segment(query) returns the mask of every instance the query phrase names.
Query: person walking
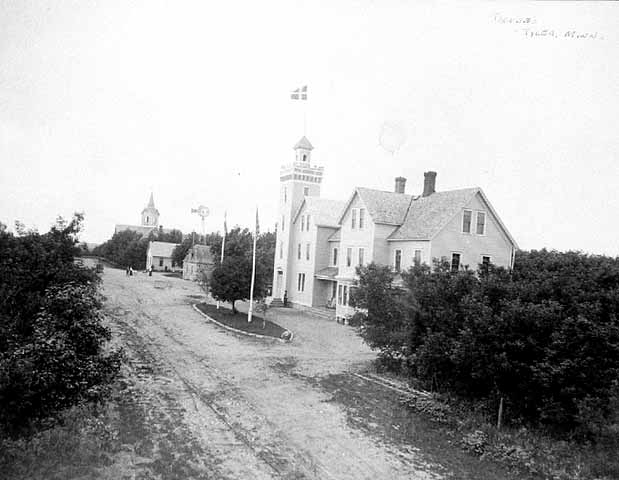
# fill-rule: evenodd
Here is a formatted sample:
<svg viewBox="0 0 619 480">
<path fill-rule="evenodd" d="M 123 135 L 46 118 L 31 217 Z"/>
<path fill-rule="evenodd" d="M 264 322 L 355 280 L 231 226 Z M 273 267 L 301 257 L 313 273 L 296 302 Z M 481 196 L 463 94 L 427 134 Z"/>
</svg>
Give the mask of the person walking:
<svg viewBox="0 0 619 480">
<path fill-rule="evenodd" d="M 126 276 L 129 276 L 129 266 L 126 266 Z"/>
<path fill-rule="evenodd" d="M 134 272 L 133 273 L 133 269 L 131 265 L 129 268 L 129 276 L 133 276 Z"/>
<path fill-rule="evenodd" d="M 153 266 L 151 265 L 149 269 L 149 276 L 152 276 L 153 270 Z"/>
</svg>

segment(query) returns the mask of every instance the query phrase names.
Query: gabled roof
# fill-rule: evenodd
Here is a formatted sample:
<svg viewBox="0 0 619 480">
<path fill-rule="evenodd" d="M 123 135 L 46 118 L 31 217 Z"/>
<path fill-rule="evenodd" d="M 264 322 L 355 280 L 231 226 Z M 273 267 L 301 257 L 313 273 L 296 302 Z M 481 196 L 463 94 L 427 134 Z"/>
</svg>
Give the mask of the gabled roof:
<svg viewBox="0 0 619 480">
<path fill-rule="evenodd" d="M 405 218 L 409 206 L 413 196 L 406 194 L 370 189 L 362 187 L 357 187 L 342 212 L 337 223 L 341 223 L 345 214 L 353 200 L 355 195 L 359 195 L 365 206 L 373 222 L 378 224 L 401 225 Z"/>
<path fill-rule="evenodd" d="M 387 240 L 430 240 L 443 229 L 445 225 L 467 205 L 475 195 L 479 193 L 507 237 L 517 247 L 515 241 L 505 227 L 480 188 L 468 188 L 441 192 L 435 192 L 428 196 L 415 198 L 411 203 L 404 221 L 400 227 L 389 236 Z"/>
<path fill-rule="evenodd" d="M 421 196 L 412 201 L 405 219 L 401 226 L 388 237 L 388 240 L 429 240 L 457 213 L 466 205 L 479 190 L 478 187 L 440 192 L 435 192 L 430 195 L 425 197 Z"/>
<path fill-rule="evenodd" d="M 194 263 L 205 264 L 214 263 L 210 248 L 210 246 L 206 245 L 195 245 L 189 249 L 183 261 L 185 262 Z"/>
<path fill-rule="evenodd" d="M 152 241 L 149 246 L 150 254 L 151 256 L 164 257 L 171 257 L 174 249 L 178 244 L 168 242 Z"/>
<path fill-rule="evenodd" d="M 295 223 L 304 206 L 305 206 L 308 214 L 310 214 L 315 225 L 336 228 L 340 227 L 338 222 L 341 213 L 345 205 L 345 202 L 317 197 L 306 196 L 300 205 L 293 217 L 293 223 Z"/>
<path fill-rule="evenodd" d="M 303 136 L 295 145 L 294 148 L 295 150 L 300 148 L 308 150 L 313 150 L 313 148 L 314 148 L 306 137 L 307 136 Z"/>
</svg>

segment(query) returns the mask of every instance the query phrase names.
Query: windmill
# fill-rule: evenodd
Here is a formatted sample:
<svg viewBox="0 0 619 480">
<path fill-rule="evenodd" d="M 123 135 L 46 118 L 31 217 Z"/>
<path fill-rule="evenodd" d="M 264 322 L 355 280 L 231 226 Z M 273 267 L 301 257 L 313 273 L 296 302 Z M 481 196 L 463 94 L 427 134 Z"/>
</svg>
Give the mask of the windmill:
<svg viewBox="0 0 619 480">
<path fill-rule="evenodd" d="M 205 237 L 205 221 L 206 217 L 208 217 L 210 212 L 208 207 L 204 206 L 205 205 L 200 205 L 199 207 L 194 209 L 194 208 L 191 209 L 191 213 L 194 213 L 198 215 L 201 219 L 201 224 L 202 230 L 201 232 L 204 240 Z"/>
</svg>

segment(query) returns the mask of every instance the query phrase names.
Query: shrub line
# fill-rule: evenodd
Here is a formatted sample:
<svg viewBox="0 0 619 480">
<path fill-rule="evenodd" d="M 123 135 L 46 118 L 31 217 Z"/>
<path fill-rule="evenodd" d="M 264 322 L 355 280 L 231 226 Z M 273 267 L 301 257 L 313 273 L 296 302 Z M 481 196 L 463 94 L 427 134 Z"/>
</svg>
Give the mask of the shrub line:
<svg viewBox="0 0 619 480">
<path fill-rule="evenodd" d="M 199 313 L 210 321 L 223 328 L 230 331 L 257 338 L 269 339 L 276 340 L 282 343 L 291 343 L 294 337 L 294 333 L 286 328 L 286 331 L 290 332 L 290 338 L 287 340 L 281 338 L 270 336 L 257 334 L 237 329 L 224 324 L 216 320 L 200 310 L 195 302 L 192 307 Z"/>
</svg>

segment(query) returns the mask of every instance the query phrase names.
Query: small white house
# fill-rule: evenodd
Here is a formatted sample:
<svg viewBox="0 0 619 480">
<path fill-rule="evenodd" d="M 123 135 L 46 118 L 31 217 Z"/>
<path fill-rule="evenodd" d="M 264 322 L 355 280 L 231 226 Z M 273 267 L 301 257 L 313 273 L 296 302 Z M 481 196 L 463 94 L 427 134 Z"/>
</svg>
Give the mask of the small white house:
<svg viewBox="0 0 619 480">
<path fill-rule="evenodd" d="M 174 250 L 178 245 L 178 244 L 168 242 L 152 241 L 148 245 L 146 265 L 147 270 L 152 267 L 154 271 L 180 271 L 180 267 L 175 264 L 172 259 L 172 254 Z"/>
</svg>

